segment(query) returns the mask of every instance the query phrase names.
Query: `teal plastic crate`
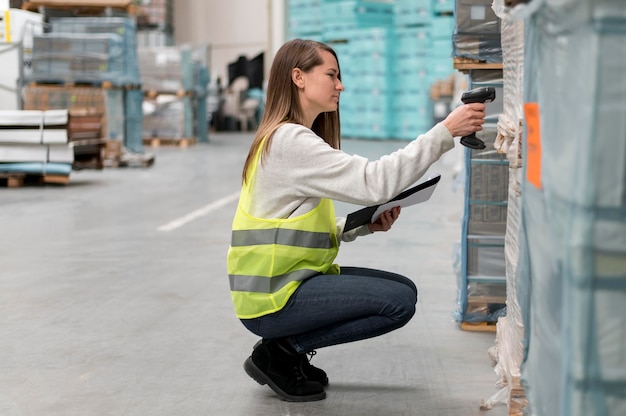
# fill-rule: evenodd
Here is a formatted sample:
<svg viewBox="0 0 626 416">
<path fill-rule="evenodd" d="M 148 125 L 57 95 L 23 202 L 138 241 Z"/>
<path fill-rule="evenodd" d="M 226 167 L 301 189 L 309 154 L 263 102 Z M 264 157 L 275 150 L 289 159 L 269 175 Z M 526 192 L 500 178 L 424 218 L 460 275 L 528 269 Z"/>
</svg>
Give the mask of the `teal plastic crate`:
<svg viewBox="0 0 626 416">
<path fill-rule="evenodd" d="M 455 5 L 456 1 L 454 0 L 432 0 L 432 9 L 433 13 L 453 13 L 455 10 Z"/>
</svg>

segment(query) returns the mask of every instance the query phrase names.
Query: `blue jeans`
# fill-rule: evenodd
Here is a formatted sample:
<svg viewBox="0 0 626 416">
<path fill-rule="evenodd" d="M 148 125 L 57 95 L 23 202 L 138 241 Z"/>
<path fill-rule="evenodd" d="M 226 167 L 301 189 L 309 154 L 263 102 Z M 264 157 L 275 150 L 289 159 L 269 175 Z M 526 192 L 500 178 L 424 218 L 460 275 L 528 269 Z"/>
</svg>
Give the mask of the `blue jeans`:
<svg viewBox="0 0 626 416">
<path fill-rule="evenodd" d="M 417 289 L 410 279 L 394 273 L 372 269 L 352 267 L 341 267 L 341 275 L 317 275 L 302 282 L 283 309 L 277 312 L 257 318 L 241 320 L 245 327 L 255 334 L 267 339 L 286 338 L 298 353 L 306 353 L 319 348 L 371 338 L 384 334 L 403 326 L 414 316 L 417 299 Z"/>
</svg>

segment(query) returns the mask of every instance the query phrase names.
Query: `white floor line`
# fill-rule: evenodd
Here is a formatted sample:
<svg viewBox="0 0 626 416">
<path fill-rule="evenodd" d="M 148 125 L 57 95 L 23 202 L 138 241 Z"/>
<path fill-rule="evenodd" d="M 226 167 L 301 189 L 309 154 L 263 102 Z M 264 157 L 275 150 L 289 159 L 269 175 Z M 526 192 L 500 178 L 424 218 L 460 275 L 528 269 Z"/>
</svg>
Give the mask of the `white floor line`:
<svg viewBox="0 0 626 416">
<path fill-rule="evenodd" d="M 239 197 L 239 191 L 230 195 L 224 197 L 203 207 L 189 213 L 166 224 L 162 225 L 157 228 L 158 231 L 172 231 L 192 221 L 204 216 L 229 203 L 235 200 Z"/>
</svg>

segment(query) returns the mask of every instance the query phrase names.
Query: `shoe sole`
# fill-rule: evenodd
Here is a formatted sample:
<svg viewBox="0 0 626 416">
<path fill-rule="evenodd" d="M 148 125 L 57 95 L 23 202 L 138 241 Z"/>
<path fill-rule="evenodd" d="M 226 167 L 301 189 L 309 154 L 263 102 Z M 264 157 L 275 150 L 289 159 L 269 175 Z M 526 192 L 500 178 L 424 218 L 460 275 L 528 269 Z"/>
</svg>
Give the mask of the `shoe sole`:
<svg viewBox="0 0 626 416">
<path fill-rule="evenodd" d="M 250 356 L 244 363 L 244 369 L 247 374 L 258 383 L 261 385 L 267 385 L 283 400 L 291 402 L 305 402 L 322 400 L 326 398 L 326 392 L 322 392 L 317 394 L 304 396 L 296 396 L 288 394 L 281 389 L 262 371 L 254 364 Z"/>
</svg>

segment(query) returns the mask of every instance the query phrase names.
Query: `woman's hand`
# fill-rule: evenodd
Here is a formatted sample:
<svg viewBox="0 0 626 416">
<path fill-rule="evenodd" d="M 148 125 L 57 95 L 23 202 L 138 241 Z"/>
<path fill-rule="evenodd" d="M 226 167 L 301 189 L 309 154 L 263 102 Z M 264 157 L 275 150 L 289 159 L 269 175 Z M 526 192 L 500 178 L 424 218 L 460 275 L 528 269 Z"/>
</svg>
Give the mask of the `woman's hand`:
<svg viewBox="0 0 626 416">
<path fill-rule="evenodd" d="M 371 232 L 383 231 L 384 232 L 388 231 L 397 219 L 401 211 L 401 207 L 397 206 L 388 211 L 383 212 L 377 220 L 376 222 L 368 224 L 368 227 Z"/>
<path fill-rule="evenodd" d="M 484 103 L 471 103 L 459 106 L 450 113 L 442 123 L 449 131 L 453 137 L 465 136 L 478 131 L 482 130 L 482 126 L 485 122 L 484 118 L 486 116 Z"/>
</svg>

